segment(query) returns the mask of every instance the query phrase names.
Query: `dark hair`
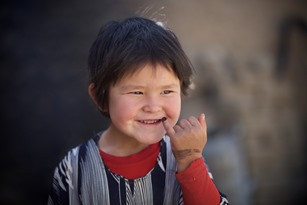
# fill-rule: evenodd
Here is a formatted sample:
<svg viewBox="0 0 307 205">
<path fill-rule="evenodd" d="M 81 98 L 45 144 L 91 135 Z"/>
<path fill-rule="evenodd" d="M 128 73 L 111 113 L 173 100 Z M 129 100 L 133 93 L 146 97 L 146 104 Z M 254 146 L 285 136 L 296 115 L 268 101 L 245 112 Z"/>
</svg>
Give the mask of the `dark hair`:
<svg viewBox="0 0 307 205">
<path fill-rule="evenodd" d="M 103 26 L 91 47 L 88 59 L 88 64 L 90 75 L 89 83 L 94 83 L 95 95 L 96 101 L 103 110 L 108 110 L 109 92 L 110 86 L 116 84 L 122 77 L 133 73 L 144 66 L 148 63 L 152 64 L 155 69 L 156 64 L 160 64 L 167 68 L 172 70 L 177 76 L 180 81 L 182 93 L 186 94 L 189 86 L 191 82 L 190 79 L 193 72 L 193 68 L 189 60 L 183 50 L 175 34 L 170 30 L 164 27 L 163 25 L 142 17 L 132 17 L 120 22 L 112 21 Z"/>
</svg>

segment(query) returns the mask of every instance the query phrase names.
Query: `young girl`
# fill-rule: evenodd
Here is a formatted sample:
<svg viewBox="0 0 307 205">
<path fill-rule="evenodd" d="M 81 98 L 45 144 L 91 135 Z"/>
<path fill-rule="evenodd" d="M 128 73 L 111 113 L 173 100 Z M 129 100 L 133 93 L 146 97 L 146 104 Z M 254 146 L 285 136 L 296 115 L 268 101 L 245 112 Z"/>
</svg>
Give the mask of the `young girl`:
<svg viewBox="0 0 307 205">
<path fill-rule="evenodd" d="M 110 118 L 110 126 L 104 131 L 100 132 L 83 144 L 73 149 L 68 153 L 55 170 L 53 183 L 48 202 L 50 204 L 98 204 L 102 205 L 129 204 L 145 205 L 149 204 L 162 205 L 188 204 L 193 205 L 205 204 L 209 205 L 228 204 L 227 200 L 217 189 L 212 180 L 202 157 L 202 153 L 207 141 L 205 115 L 201 114 L 197 117 L 191 117 L 178 121 L 181 108 L 181 95 L 186 93 L 189 86 L 192 73 L 192 67 L 174 33 L 162 25 L 141 17 L 133 17 L 120 22 L 110 22 L 102 28 L 91 48 L 88 61 L 90 76 L 88 91 L 91 98 L 101 112 Z"/>
</svg>

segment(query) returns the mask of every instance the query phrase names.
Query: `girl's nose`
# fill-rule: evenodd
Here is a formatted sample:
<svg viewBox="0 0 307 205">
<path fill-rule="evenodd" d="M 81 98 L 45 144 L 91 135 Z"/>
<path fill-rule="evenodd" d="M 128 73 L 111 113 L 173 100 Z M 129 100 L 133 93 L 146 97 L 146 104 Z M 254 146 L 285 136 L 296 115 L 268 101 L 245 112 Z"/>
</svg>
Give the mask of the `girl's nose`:
<svg viewBox="0 0 307 205">
<path fill-rule="evenodd" d="M 158 98 L 156 97 L 150 96 L 149 95 L 146 99 L 143 109 L 146 112 L 157 112 L 161 110 L 161 105 Z"/>
</svg>

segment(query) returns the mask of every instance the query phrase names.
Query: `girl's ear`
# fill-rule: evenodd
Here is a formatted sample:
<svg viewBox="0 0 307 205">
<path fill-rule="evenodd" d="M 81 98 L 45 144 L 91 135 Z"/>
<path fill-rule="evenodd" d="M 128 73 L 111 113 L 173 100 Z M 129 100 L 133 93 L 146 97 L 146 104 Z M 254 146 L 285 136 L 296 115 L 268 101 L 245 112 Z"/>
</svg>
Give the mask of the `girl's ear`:
<svg viewBox="0 0 307 205">
<path fill-rule="evenodd" d="M 95 87 L 94 83 L 90 83 L 90 85 L 88 87 L 88 93 L 90 97 L 99 110 L 103 112 L 103 110 L 100 106 L 97 100 L 95 93 Z"/>
</svg>

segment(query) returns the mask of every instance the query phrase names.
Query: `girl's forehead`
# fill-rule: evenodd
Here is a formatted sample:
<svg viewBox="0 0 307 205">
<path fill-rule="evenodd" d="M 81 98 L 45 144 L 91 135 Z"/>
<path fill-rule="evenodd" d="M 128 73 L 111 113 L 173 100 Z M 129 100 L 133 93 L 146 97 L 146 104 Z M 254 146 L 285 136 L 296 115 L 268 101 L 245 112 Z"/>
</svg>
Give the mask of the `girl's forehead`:
<svg viewBox="0 0 307 205">
<path fill-rule="evenodd" d="M 177 76 L 172 72 L 164 68 L 158 67 L 155 70 L 149 67 L 144 67 L 144 69 L 142 69 L 138 72 L 132 75 L 123 78 L 119 81 L 113 86 L 112 87 L 117 89 L 119 91 L 124 92 L 129 90 L 140 89 L 147 89 L 151 90 L 158 89 L 176 89 L 180 90 L 181 88 L 180 84 L 181 84 Z"/>
<path fill-rule="evenodd" d="M 115 83 L 117 83 L 123 80 L 127 80 L 132 79 L 139 77 L 145 76 L 146 75 L 150 75 L 153 77 L 162 77 L 167 73 L 173 75 L 178 79 L 178 77 L 175 73 L 171 66 L 167 65 L 164 65 L 160 63 L 154 64 L 150 63 L 146 63 L 126 70 L 117 80 Z"/>
</svg>

